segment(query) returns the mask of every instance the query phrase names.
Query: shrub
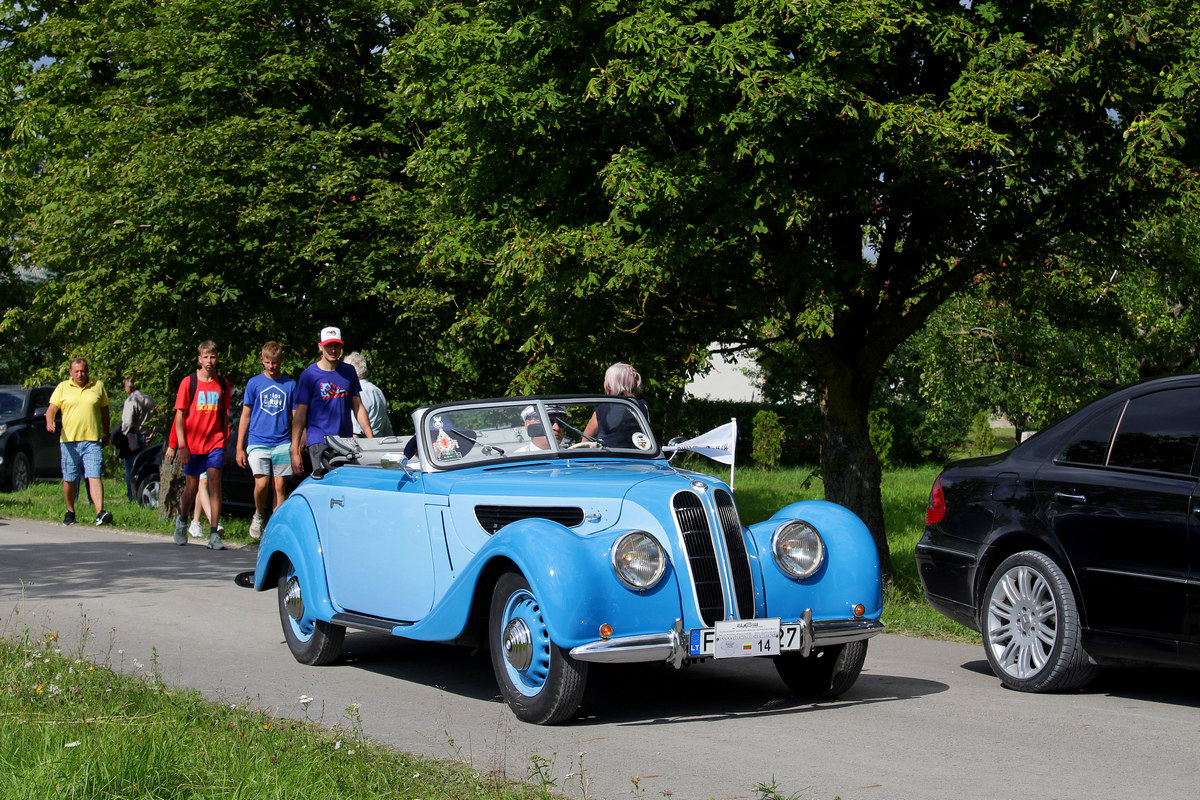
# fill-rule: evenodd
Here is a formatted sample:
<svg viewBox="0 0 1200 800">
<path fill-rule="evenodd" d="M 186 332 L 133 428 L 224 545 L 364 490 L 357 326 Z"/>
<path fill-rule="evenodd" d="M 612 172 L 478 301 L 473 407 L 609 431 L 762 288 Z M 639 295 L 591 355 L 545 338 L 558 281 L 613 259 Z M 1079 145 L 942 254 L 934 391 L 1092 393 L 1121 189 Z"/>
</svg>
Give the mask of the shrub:
<svg viewBox="0 0 1200 800">
<path fill-rule="evenodd" d="M 985 411 L 979 411 L 972 420 L 968 441 L 968 447 L 970 454 L 976 456 L 987 455 L 992 452 L 995 441 L 990 422 L 990 414 Z"/>
<path fill-rule="evenodd" d="M 778 464 L 783 452 L 785 432 L 779 415 L 771 411 L 764 409 L 757 412 L 753 418 L 752 443 L 752 458 L 760 466 L 766 468 L 775 468 Z"/>
<path fill-rule="evenodd" d="M 894 427 L 885 408 L 871 410 L 868 415 L 869 431 L 869 437 L 882 468 L 889 468 L 893 466 L 892 459 L 892 451 L 895 432 Z"/>
</svg>

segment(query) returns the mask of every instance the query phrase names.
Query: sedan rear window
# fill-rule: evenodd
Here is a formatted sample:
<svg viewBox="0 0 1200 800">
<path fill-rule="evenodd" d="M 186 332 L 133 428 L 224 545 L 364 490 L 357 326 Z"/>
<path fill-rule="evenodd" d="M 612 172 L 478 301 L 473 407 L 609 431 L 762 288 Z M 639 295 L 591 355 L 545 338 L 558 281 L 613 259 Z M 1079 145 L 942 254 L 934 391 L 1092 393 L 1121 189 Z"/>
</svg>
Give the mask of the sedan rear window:
<svg viewBox="0 0 1200 800">
<path fill-rule="evenodd" d="M 1108 465 L 1190 475 L 1200 434 L 1200 388 L 1183 388 L 1155 393 L 1131 399 L 1121 420 Z"/>
</svg>

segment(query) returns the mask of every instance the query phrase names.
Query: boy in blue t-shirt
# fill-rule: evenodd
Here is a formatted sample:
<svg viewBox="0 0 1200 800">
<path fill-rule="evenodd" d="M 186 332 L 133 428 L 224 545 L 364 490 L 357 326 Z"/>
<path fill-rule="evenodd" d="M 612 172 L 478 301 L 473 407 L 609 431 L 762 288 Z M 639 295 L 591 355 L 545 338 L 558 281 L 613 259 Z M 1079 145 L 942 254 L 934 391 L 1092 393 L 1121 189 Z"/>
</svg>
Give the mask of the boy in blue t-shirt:
<svg viewBox="0 0 1200 800">
<path fill-rule="evenodd" d="M 255 511 L 250 528 L 250 538 L 260 539 L 265 524 L 267 498 L 273 479 L 275 510 L 286 497 L 286 477 L 293 474 L 290 452 L 292 415 L 295 402 L 296 381 L 282 374 L 281 344 L 270 340 L 262 348 L 261 361 L 265 370 L 249 380 L 245 390 L 237 437 L 236 459 L 239 466 L 250 469 L 254 476 L 254 492 Z"/>
<path fill-rule="evenodd" d="M 365 408 L 360 398 L 361 387 L 355 370 L 342 362 L 343 346 L 340 329 L 336 327 L 325 327 L 321 332 L 319 340 L 320 358 L 303 371 L 297 385 L 291 435 L 291 458 L 293 470 L 298 474 L 304 471 L 303 454 L 306 448 L 313 468 L 320 466 L 320 458 L 326 447 L 324 439 L 327 435 L 348 437 L 352 435 L 351 413 L 357 419 L 366 437 L 374 436 Z"/>
</svg>

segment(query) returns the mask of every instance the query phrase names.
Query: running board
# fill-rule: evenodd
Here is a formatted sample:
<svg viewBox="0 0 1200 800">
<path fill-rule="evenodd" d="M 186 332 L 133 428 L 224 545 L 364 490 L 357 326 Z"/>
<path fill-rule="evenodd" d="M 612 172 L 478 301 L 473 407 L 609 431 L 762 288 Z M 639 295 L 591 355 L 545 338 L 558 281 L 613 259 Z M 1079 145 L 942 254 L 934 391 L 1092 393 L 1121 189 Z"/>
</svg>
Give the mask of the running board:
<svg viewBox="0 0 1200 800">
<path fill-rule="evenodd" d="M 361 614 L 344 612 L 332 615 L 331 623 L 346 627 L 384 633 L 391 634 L 396 627 L 403 626 L 409 626 L 413 623 L 393 620 Z"/>
</svg>

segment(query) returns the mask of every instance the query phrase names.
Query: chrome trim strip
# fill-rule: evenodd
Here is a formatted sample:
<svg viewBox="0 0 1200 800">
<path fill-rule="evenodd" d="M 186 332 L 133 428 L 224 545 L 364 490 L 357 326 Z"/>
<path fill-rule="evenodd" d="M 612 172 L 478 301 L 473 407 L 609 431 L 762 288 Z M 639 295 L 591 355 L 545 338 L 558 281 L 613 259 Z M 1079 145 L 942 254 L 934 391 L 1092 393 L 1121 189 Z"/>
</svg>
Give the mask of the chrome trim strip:
<svg viewBox="0 0 1200 800">
<path fill-rule="evenodd" d="M 1191 581 L 1185 578 L 1157 575 L 1149 573 L 1092 567 L 1088 567 L 1083 570 L 1087 573 L 1097 573 L 1116 576 L 1126 578 L 1132 578 L 1142 580 L 1151 580 L 1182 585 L 1190 585 Z"/>
</svg>

